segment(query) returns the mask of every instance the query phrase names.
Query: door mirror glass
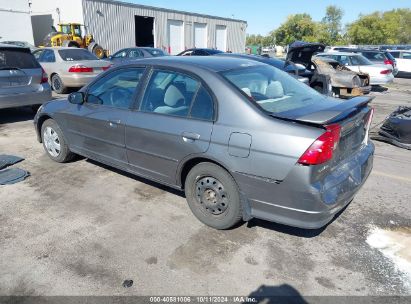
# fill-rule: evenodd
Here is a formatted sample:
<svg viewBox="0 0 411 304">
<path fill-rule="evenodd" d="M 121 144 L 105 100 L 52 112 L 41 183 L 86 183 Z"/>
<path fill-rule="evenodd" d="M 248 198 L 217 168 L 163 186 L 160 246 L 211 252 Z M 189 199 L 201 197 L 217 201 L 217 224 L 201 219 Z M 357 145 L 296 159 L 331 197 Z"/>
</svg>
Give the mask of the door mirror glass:
<svg viewBox="0 0 411 304">
<path fill-rule="evenodd" d="M 73 104 L 83 104 L 84 102 L 84 94 L 81 92 L 72 92 L 68 97 L 68 101 Z"/>
</svg>

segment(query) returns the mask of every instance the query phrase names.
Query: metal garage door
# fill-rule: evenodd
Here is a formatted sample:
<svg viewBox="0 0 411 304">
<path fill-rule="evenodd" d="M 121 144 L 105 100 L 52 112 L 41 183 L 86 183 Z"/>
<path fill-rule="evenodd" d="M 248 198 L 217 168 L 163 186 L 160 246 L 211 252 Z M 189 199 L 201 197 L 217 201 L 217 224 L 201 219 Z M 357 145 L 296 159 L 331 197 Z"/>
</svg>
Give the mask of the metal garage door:
<svg viewBox="0 0 411 304">
<path fill-rule="evenodd" d="M 171 55 L 173 55 L 177 54 L 183 51 L 184 49 L 184 32 L 183 28 L 184 24 L 183 21 L 177 20 L 168 20 L 168 31 L 169 51 Z"/>
<path fill-rule="evenodd" d="M 194 23 L 194 46 L 197 48 L 206 48 L 207 46 L 207 25 L 203 23 Z"/>
<path fill-rule="evenodd" d="M 226 50 L 227 52 L 226 46 L 226 42 L 227 38 L 226 31 L 227 31 L 226 26 L 217 25 L 216 28 L 216 47 L 217 49 L 225 52 Z"/>
</svg>

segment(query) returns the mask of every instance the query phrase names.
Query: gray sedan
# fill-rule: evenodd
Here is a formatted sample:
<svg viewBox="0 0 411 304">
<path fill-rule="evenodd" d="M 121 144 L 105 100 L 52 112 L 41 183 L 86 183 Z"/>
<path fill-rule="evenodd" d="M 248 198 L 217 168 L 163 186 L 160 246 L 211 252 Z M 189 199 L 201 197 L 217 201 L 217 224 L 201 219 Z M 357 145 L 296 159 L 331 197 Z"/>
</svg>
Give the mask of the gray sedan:
<svg viewBox="0 0 411 304">
<path fill-rule="evenodd" d="M 230 228 L 242 220 L 248 220 L 254 217 L 304 228 L 319 228 L 331 221 L 335 214 L 349 203 L 370 174 L 373 161 L 374 145 L 367 138 L 373 110 L 368 106 L 371 97 L 357 97 L 346 101 L 325 97 L 276 68 L 256 61 L 233 58 L 212 57 L 166 57 L 137 61 L 113 68 L 104 73 L 79 92 L 72 93 L 67 99 L 51 101 L 40 108 L 34 120 L 36 132 L 50 158 L 58 162 L 67 162 L 77 154 L 184 191 L 190 208 L 196 217 L 205 224 L 218 229 Z"/>
</svg>

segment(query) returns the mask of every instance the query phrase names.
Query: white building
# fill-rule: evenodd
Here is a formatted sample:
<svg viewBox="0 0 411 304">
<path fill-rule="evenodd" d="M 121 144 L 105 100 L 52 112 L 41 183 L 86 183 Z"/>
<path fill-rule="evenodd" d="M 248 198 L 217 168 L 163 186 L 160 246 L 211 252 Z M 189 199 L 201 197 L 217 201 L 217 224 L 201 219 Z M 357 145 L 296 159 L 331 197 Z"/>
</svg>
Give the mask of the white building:
<svg viewBox="0 0 411 304">
<path fill-rule="evenodd" d="M 153 46 L 167 50 L 172 54 L 178 53 L 187 48 L 198 47 L 216 48 L 223 51 L 244 52 L 247 25 L 245 21 L 166 9 L 115 1 L 101 0 L 31 0 L 31 10 L 35 44 L 40 44 L 42 39 L 50 30 L 52 25 L 56 26 L 60 22 L 74 22 L 84 24 L 88 32 L 93 34 L 97 43 L 112 53 L 124 47 L 141 46 Z"/>
<path fill-rule="evenodd" d="M 1 24 L 0 29 L 0 41 L 25 41 L 33 44 L 33 33 L 31 24 L 29 0 L 0 0 L 0 20 Z"/>
</svg>

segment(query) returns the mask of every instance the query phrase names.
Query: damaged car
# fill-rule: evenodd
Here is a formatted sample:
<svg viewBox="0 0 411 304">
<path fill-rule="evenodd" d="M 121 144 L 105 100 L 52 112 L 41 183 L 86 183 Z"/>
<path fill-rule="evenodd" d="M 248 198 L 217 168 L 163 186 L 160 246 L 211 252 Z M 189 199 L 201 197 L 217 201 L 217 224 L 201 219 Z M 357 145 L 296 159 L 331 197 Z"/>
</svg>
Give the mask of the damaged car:
<svg viewBox="0 0 411 304">
<path fill-rule="evenodd" d="M 364 94 L 369 93 L 371 89 L 369 76 L 365 73 L 354 72 L 338 63 L 337 61 L 326 58 L 322 58 L 320 59 L 313 56 L 316 54 L 324 52 L 326 45 L 319 43 L 308 43 L 300 41 L 293 42 L 295 43 L 290 44 L 286 59 L 286 64 L 298 64 L 304 66 L 309 72 L 304 76 L 308 77 L 310 86 L 322 94 L 336 97 L 349 98 L 356 96 L 360 96 Z"/>
<path fill-rule="evenodd" d="M 407 106 L 400 106 L 385 119 L 378 133 L 378 134 L 372 136 L 373 139 L 390 143 L 396 146 L 406 149 L 411 150 L 411 107 Z"/>
<path fill-rule="evenodd" d="M 345 98 L 350 98 L 355 96 L 359 96 L 367 94 L 371 91 L 370 78 L 368 74 L 359 72 L 355 72 L 344 66 L 335 60 L 328 58 L 321 58 L 313 57 L 312 62 L 315 66 L 317 73 L 324 75 L 329 75 L 332 88 L 332 94 L 334 97 Z"/>
</svg>

